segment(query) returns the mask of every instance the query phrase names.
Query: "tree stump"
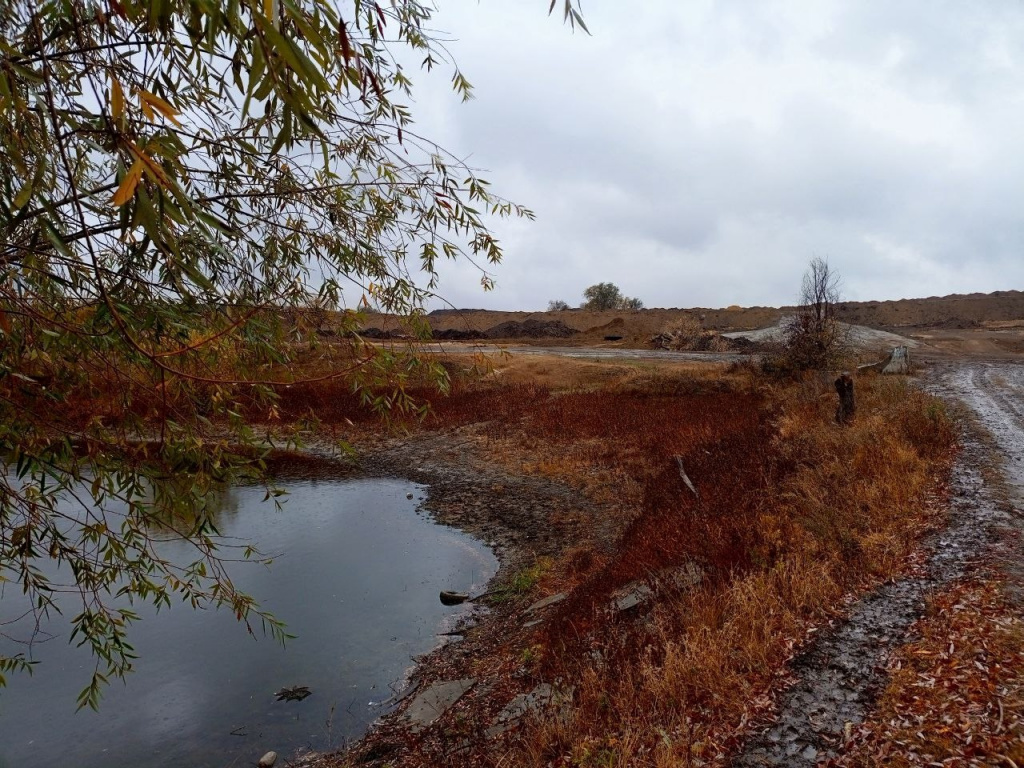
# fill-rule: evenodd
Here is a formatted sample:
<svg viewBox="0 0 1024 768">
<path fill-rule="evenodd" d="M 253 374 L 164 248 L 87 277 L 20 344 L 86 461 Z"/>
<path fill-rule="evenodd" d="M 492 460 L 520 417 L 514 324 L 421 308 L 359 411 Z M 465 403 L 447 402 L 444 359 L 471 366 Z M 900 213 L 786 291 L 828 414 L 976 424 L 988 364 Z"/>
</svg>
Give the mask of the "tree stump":
<svg viewBox="0 0 1024 768">
<path fill-rule="evenodd" d="M 839 398 L 839 405 L 836 411 L 836 419 L 838 423 L 845 424 L 851 421 L 856 411 L 854 392 L 854 383 L 852 378 L 846 371 L 840 377 L 836 379 L 834 385 Z"/>
</svg>

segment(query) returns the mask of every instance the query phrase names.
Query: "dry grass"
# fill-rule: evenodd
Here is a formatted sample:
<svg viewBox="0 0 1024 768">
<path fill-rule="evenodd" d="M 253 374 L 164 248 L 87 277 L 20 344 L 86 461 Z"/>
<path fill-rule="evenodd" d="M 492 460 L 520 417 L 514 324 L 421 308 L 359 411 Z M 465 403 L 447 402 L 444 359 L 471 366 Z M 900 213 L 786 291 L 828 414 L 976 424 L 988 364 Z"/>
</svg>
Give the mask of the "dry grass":
<svg viewBox="0 0 1024 768">
<path fill-rule="evenodd" d="M 828 380 L 765 388 L 740 373 L 700 379 L 677 375 L 633 380 L 615 389 L 554 395 L 537 388 L 520 400 L 512 390 L 483 396 L 489 413 L 502 414 L 479 428 L 494 456 L 522 470 L 561 478 L 601 501 L 614 501 L 622 517 L 612 529 L 620 533 L 613 555 L 563 562 L 563 584 L 575 589 L 542 634 L 541 678 L 565 680 L 575 688 L 573 706 L 567 717 L 535 725 L 503 758 L 519 765 L 675 765 L 724 763 L 751 721 L 769 709 L 786 662 L 811 626 L 832 615 L 845 596 L 902 571 L 921 533 L 936 522 L 937 505 L 929 503 L 954 437 L 941 406 L 895 379 L 861 379 L 859 418 L 847 429 L 833 424 Z M 665 591 L 644 623 L 610 617 L 607 607 L 616 588 L 686 562 L 697 562 L 707 575 L 701 588 L 687 592 Z M 679 455 L 702 496 L 697 500 L 678 477 L 673 457 Z M 510 411 L 499 403 L 511 395 L 519 405 Z"/>
<path fill-rule="evenodd" d="M 620 389 L 631 382 L 639 386 L 655 377 L 660 378 L 670 376 L 709 380 L 718 378 L 727 366 L 695 362 L 600 360 L 577 359 L 544 355 L 491 355 L 489 359 L 492 382 L 504 384 L 515 383 L 542 387 L 555 392 L 604 389 Z"/>
</svg>

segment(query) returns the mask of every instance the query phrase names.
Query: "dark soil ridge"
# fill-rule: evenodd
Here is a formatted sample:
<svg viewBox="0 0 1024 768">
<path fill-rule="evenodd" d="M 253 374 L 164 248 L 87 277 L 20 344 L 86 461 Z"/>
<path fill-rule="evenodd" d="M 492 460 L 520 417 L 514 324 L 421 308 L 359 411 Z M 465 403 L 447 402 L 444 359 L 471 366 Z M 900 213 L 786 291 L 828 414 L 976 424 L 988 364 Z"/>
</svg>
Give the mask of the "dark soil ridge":
<svg viewBox="0 0 1024 768">
<path fill-rule="evenodd" d="M 571 337 L 581 332 L 558 319 L 545 321 L 533 318 L 529 318 L 522 322 L 511 320 L 499 323 L 485 330 L 452 328 L 433 330 L 430 339 L 444 341 L 472 341 L 488 339 L 563 339 Z M 391 331 L 375 327 L 367 327 L 360 331 L 362 338 L 378 340 L 409 339 L 408 334 L 402 329 Z"/>
<path fill-rule="evenodd" d="M 777 720 L 771 727 L 750 739 L 735 766 L 814 766 L 839 753 L 852 727 L 864 721 L 887 679 L 885 664 L 892 651 L 911 640 L 910 626 L 924 614 L 927 594 L 967 575 L 998 539 L 998 531 L 1015 520 L 1002 489 L 997 487 L 1000 470 L 1006 471 L 1008 484 L 1012 486 L 1024 456 L 1024 409 L 1001 391 L 996 380 L 1024 381 L 1024 367 L 1013 365 L 961 365 L 937 369 L 925 384 L 930 392 L 967 408 L 969 417 L 962 422 L 962 449 L 951 472 L 949 526 L 929 536 L 922 545 L 929 554 L 922 571 L 883 586 L 856 603 L 845 622 L 822 635 L 792 665 L 797 682 L 781 697 Z M 1002 467 L 993 467 L 992 446 L 1006 460 Z M 991 472 L 997 484 L 986 481 Z"/>
</svg>

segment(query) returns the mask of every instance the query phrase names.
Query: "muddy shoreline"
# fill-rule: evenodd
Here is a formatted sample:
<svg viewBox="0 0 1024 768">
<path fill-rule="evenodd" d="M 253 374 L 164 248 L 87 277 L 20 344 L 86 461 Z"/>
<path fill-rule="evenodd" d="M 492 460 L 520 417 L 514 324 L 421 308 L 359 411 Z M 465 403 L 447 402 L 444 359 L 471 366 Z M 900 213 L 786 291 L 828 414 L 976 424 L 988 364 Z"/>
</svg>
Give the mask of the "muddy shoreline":
<svg viewBox="0 0 1024 768">
<path fill-rule="evenodd" d="M 593 502 L 565 485 L 543 478 L 513 474 L 478 457 L 476 440 L 456 433 L 425 433 L 360 445 L 355 459 L 340 458 L 326 443 L 312 443 L 300 453 L 277 453 L 270 459 L 271 472 L 285 479 L 322 476 L 324 472 L 355 478 L 388 477 L 406 479 L 426 486 L 421 509 L 438 523 L 466 532 L 492 548 L 500 566 L 486 589 L 500 589 L 542 558 L 557 559 L 568 547 L 584 538 L 595 540 L 582 522 L 599 514 Z M 471 751 L 493 742 L 484 734 L 511 699 L 538 685 L 526 664 L 518 668 L 497 651 L 510 644 L 525 645 L 535 628 L 522 612 L 546 593 L 535 589 L 476 606 L 459 620 L 454 635 L 439 636 L 437 648 L 417 660 L 404 684 L 363 737 L 332 753 L 302 755 L 289 764 L 318 768 L 355 763 L 370 766 L 394 762 L 409 751 L 439 757 L 452 755 L 471 760 Z M 413 729 L 403 713 L 415 695 L 436 682 L 471 678 L 475 684 L 455 705 L 454 727 Z"/>
</svg>

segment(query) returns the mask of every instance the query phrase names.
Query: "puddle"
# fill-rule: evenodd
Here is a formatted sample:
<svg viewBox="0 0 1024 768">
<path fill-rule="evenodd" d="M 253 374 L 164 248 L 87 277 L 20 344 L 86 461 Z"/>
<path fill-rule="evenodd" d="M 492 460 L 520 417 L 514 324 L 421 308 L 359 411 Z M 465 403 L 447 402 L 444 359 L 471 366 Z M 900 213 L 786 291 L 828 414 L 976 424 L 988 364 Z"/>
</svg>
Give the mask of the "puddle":
<svg viewBox="0 0 1024 768">
<path fill-rule="evenodd" d="M 363 734 L 413 664 L 413 658 L 436 647 L 438 636 L 470 607 L 446 608 L 437 600 L 440 589 L 464 592 L 482 588 L 498 568 L 496 558 L 483 544 L 452 529 L 438 525 L 415 509 L 426 487 L 400 480 L 290 481 L 283 512 L 264 502 L 263 488 L 238 487 L 226 491 L 217 523 L 222 535 L 255 541 L 265 553 L 278 555 L 271 569 L 242 564 L 232 570 L 236 583 L 288 624 L 288 632 L 296 636 L 284 648 L 258 633 L 255 639 L 228 612 L 198 611 L 173 603 L 170 611 L 139 610 L 144 617 L 129 634 L 140 657 L 126 685 L 114 681 L 105 692 L 99 713 L 75 710 L 76 695 L 87 683 L 94 665 L 88 653 L 67 643 L 67 622 L 59 617 L 42 628 L 58 636 L 33 648 L 39 664 L 33 676 L 8 675 L 8 687 L 0 690 L 0 767 L 46 766 L 71 763 L 81 766 L 249 766 L 270 749 L 286 757 L 301 748 L 320 750 L 339 747 Z M 0 623 L 20 614 L 26 605 L 18 587 L 10 584 L 0 599 Z M 274 691 L 292 685 L 308 685 L 313 694 L 301 702 L 276 702 Z M 177 542 L 167 553 L 185 560 L 190 553 Z M 0 654 L 23 650 L 0 638 Z"/>
</svg>

